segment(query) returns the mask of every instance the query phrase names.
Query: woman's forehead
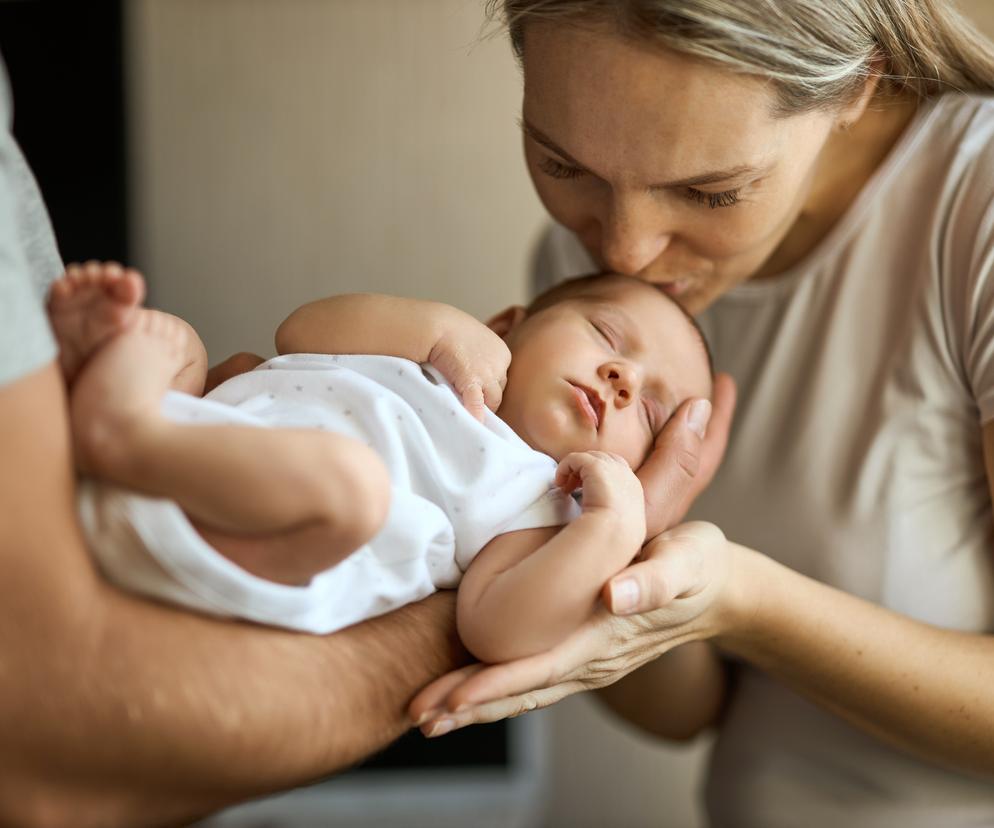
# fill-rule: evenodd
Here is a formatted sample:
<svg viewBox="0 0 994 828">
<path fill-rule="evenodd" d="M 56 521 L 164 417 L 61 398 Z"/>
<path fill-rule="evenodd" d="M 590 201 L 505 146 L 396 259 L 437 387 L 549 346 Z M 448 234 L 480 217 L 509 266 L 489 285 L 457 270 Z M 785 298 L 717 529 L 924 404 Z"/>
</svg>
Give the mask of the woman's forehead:
<svg viewBox="0 0 994 828">
<path fill-rule="evenodd" d="M 553 25 L 542 20 L 529 23 L 524 42 L 524 121 L 552 139 L 594 172 L 638 168 L 641 175 L 677 179 L 702 172 L 694 167 L 768 163 L 772 148 L 783 138 L 785 119 L 774 116 L 775 95 L 769 85 L 756 77 L 743 75 L 649 44 L 640 44 L 620 37 L 604 26 Z"/>
</svg>

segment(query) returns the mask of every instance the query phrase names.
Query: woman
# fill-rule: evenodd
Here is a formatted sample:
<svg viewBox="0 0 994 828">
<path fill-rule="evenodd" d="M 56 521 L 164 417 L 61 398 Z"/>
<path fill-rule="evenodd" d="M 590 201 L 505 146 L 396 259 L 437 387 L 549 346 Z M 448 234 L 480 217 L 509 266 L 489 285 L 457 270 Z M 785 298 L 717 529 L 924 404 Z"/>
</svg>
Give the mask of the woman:
<svg viewBox="0 0 994 828">
<path fill-rule="evenodd" d="M 591 686 L 622 716 L 663 737 L 686 738 L 719 723 L 706 793 L 714 825 L 939 826 L 994 824 L 994 589 L 991 492 L 994 434 L 994 105 L 994 57 L 944 0 L 626 0 L 505 0 L 502 9 L 524 71 L 523 129 L 527 164 L 541 199 L 559 226 L 543 242 L 539 272 L 550 279 L 597 265 L 656 282 L 701 317 L 720 369 L 733 375 L 741 396 L 724 463 L 691 514 L 717 524 L 684 523 L 652 540 L 639 561 L 605 587 L 605 609 L 571 640 L 545 656 L 485 669 L 467 668 L 434 683 L 415 700 L 411 712 L 432 735 L 551 703 Z M 727 381 L 715 401 L 715 420 L 731 408 Z"/>
</svg>

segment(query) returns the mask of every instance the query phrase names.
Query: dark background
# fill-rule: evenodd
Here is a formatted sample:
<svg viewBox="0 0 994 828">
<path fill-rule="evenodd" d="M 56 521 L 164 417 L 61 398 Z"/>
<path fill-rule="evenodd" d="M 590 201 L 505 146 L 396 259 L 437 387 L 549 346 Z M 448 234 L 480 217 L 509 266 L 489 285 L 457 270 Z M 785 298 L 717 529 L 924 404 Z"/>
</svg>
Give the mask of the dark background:
<svg viewBox="0 0 994 828">
<path fill-rule="evenodd" d="M 7 65 L 14 97 L 14 132 L 37 178 L 51 216 L 64 261 L 92 259 L 128 260 L 125 111 L 122 60 L 122 3 L 97 0 L 0 0 L 0 50 Z"/>
<path fill-rule="evenodd" d="M 129 254 L 126 108 L 123 31 L 123 3 L 118 0 L 0 0 L 0 49 L 7 66 L 14 98 L 14 132 L 41 187 L 64 261 L 113 260 L 134 264 Z M 415 767 L 506 767 L 508 760 L 507 725 L 501 723 L 468 729 L 428 742 L 415 730 L 358 770 Z"/>
</svg>

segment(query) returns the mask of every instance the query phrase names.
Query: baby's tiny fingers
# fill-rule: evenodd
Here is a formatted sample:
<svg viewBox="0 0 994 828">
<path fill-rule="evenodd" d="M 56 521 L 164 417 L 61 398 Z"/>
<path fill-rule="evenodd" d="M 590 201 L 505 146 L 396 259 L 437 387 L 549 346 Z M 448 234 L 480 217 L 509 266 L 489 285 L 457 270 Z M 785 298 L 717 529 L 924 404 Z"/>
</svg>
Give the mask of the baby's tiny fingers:
<svg viewBox="0 0 994 828">
<path fill-rule="evenodd" d="M 503 396 L 503 385 L 497 380 L 492 380 L 485 385 L 484 390 L 484 400 L 487 408 L 495 412 L 498 410 Z"/>
<path fill-rule="evenodd" d="M 462 401 L 465 407 L 476 420 L 483 421 L 486 406 L 484 394 L 481 384 L 477 381 L 473 381 L 466 385 L 461 393 Z"/>
</svg>

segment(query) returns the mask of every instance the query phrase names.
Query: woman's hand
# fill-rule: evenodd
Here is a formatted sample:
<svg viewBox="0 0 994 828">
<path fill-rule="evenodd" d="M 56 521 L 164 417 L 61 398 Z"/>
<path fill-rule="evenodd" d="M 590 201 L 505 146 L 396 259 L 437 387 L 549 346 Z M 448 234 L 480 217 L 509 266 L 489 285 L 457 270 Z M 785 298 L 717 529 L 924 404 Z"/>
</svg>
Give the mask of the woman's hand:
<svg viewBox="0 0 994 828">
<path fill-rule="evenodd" d="M 467 409 L 475 418 L 482 421 L 486 408 L 496 411 L 500 404 L 507 379 L 507 373 L 511 360 L 511 353 L 503 339 L 480 321 L 465 313 L 452 308 L 447 308 L 443 331 L 431 349 L 428 359 L 452 385 Z"/>
<path fill-rule="evenodd" d="M 724 454 L 736 402 L 735 381 L 727 374 L 721 373 L 715 376 L 711 407 L 706 400 L 686 401 L 676 410 L 657 439 L 652 453 L 639 469 L 637 475 L 642 483 L 645 497 L 647 537 L 651 538 L 681 521 L 696 498 L 712 480 Z"/>
<path fill-rule="evenodd" d="M 603 605 L 571 636 L 547 652 L 513 662 L 491 666 L 476 664 L 445 675 L 423 689 L 409 706 L 410 716 L 426 735 L 436 736 L 467 725 L 494 721 L 550 705 L 575 692 L 602 687 L 612 683 L 677 645 L 721 634 L 730 625 L 732 549 L 719 529 L 710 524 L 697 522 L 681 525 L 653 539 L 644 549 L 640 560 L 614 578 L 612 584 L 633 579 L 639 587 L 637 600 L 626 609 L 606 585 Z M 612 615 L 612 611 L 630 613 L 641 610 L 642 614 Z"/>
</svg>

